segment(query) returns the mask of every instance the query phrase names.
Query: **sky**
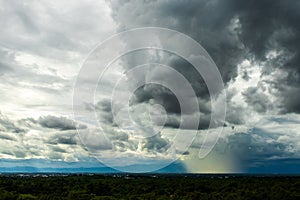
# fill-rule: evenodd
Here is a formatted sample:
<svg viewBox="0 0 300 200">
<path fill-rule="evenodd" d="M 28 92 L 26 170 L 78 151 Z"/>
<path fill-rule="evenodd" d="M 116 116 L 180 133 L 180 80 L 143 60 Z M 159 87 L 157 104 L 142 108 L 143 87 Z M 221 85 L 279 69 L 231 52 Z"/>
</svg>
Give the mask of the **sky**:
<svg viewBox="0 0 300 200">
<path fill-rule="evenodd" d="M 112 172 L 116 170 L 130 172 L 220 173 L 300 173 L 300 7 L 300 2 L 295 0 L 253 0 L 249 1 L 229 0 L 192 0 L 188 2 L 179 0 L 134 1 L 94 1 L 39 0 L 10 1 L 0 0 L 0 172 L 46 171 L 65 172 L 83 171 L 102 172 Z M 209 153 L 203 157 L 199 156 L 199 149 L 207 148 Z M 203 48 L 194 54 L 194 42 Z M 143 43 L 152 48 L 138 49 Z M 177 48 L 178 53 L 166 50 Z M 201 68 L 195 68 L 194 63 L 198 63 Z"/>
</svg>

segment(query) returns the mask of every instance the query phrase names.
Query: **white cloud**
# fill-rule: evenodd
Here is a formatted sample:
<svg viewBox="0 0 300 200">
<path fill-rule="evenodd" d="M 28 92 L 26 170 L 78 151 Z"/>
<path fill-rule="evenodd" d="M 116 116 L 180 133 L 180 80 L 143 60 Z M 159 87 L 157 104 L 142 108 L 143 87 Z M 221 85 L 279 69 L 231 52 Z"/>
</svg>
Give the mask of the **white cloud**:
<svg viewBox="0 0 300 200">
<path fill-rule="evenodd" d="M 0 91 L 2 95 L 0 101 L 0 109 L 11 115 L 26 117 L 37 117 L 39 112 L 51 114 L 57 113 L 62 114 L 69 115 L 71 111 L 72 98 L 72 89 L 74 78 L 78 72 L 81 64 L 88 53 L 95 45 L 108 37 L 115 32 L 116 26 L 110 15 L 112 11 L 106 1 L 50 1 L 28 1 L 24 2 L 14 1 L 5 1 L 1 0 L 0 3 L 1 10 L 0 15 L 0 23 L 2 31 L 0 35 L 0 56 L 1 60 L 0 67 Z"/>
</svg>

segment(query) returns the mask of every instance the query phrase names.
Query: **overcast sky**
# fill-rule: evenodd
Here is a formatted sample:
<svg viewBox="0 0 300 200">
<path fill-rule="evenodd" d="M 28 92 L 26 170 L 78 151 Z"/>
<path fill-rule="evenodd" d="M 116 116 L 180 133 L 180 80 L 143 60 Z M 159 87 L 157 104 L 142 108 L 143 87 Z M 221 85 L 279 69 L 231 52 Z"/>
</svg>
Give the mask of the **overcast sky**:
<svg viewBox="0 0 300 200">
<path fill-rule="evenodd" d="M 196 172 L 223 172 L 300 173 L 300 37 L 300 2 L 295 0 L 280 1 L 262 0 L 253 1 L 225 0 L 166 1 L 162 0 L 152 1 L 78 1 L 55 0 L 51 1 L 38 0 L 12 1 L 0 0 L 0 160 L 4 167 L 31 165 L 37 166 L 36 162 L 29 163 L 24 160 L 40 160 L 53 162 L 72 163 L 74 167 L 83 166 L 98 166 L 94 155 L 103 162 L 120 169 L 130 165 L 148 166 L 149 171 L 165 165 L 175 157 L 179 159 L 169 171 Z M 103 65 L 105 57 L 91 56 L 101 42 L 119 32 L 141 27 L 159 27 L 171 29 L 185 34 L 201 44 L 218 68 L 225 87 L 221 94 L 226 94 L 226 99 L 216 99 L 226 103 L 226 118 L 221 125 L 208 130 L 212 112 L 211 95 L 204 79 L 187 60 L 170 52 L 158 50 L 141 50 L 123 56 L 111 64 L 98 88 L 95 96 L 96 102 L 88 101 L 84 97 L 80 99 L 81 113 L 91 113 L 95 111 L 100 127 L 93 123 L 89 115 L 82 115 L 74 118 L 72 109 L 74 85 L 87 89 L 93 87 L 93 80 L 97 80 L 94 71 L 80 71 L 81 67 L 94 62 L 94 69 Z M 166 81 L 176 89 L 188 106 L 186 113 L 182 113 L 179 101 L 173 91 L 161 85 L 151 84 L 139 87 L 133 92 L 126 92 L 125 86 L 136 88 L 139 82 L 149 80 Z M 209 137 L 223 128 L 222 133 L 211 153 L 202 160 L 197 157 L 206 133 Z M 185 134 L 198 133 L 194 141 L 186 151 L 182 152 L 180 147 L 173 149 L 173 140 L 178 130 Z M 172 70 L 167 70 L 164 65 L 179 72 L 189 83 L 195 94 L 192 99 L 186 92 L 186 88 Z M 124 103 L 123 99 L 130 95 L 131 118 L 127 118 L 121 111 Z M 142 73 L 133 72 L 134 67 L 149 63 L 161 63 Z M 119 43 L 126 47 L 133 45 L 139 38 L 130 38 Z M 108 56 L 121 50 L 112 44 L 105 55 Z M 112 103 L 107 94 L 115 89 L 116 96 Z M 149 121 L 148 111 L 154 108 L 156 112 Z M 199 105 L 199 111 L 191 106 L 194 99 Z M 192 124 L 200 115 L 200 121 L 195 128 Z M 125 77 L 126 81 L 118 83 L 120 77 Z M 172 42 L 157 41 L 159 43 L 166 43 L 172 46 Z M 82 79 L 77 79 L 80 72 L 84 74 Z M 185 126 L 180 128 L 181 119 L 185 122 Z M 190 47 L 181 47 L 189 53 Z M 133 120 L 137 126 L 128 126 Z M 141 39 L 148 40 L 145 34 Z M 81 141 L 76 128 L 80 131 Z M 141 168 L 129 168 L 134 171 Z"/>
</svg>

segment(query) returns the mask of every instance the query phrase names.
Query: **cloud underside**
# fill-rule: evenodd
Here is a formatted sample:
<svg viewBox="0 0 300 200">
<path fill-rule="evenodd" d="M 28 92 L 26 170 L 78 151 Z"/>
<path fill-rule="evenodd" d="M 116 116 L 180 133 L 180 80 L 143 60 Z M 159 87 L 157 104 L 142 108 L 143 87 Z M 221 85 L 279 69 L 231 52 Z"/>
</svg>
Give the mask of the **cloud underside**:
<svg viewBox="0 0 300 200">
<path fill-rule="evenodd" d="M 167 151 L 170 145 L 170 141 L 159 134 L 153 136 L 145 139 L 137 138 L 130 132 L 123 132 L 115 128 L 107 127 L 104 133 L 100 128 L 90 128 L 85 125 L 79 124 L 63 116 L 42 116 L 37 119 L 29 118 L 16 120 L 12 120 L 3 114 L 0 114 L 0 141 L 1 145 L 0 154 L 0 158 L 9 158 L 16 159 L 40 158 L 65 161 L 83 161 L 89 157 L 96 157 L 100 159 L 112 159 L 112 165 L 128 165 L 130 163 L 120 163 L 120 158 L 124 159 L 132 156 L 138 160 L 142 160 L 147 158 L 157 160 L 168 160 L 173 158 L 169 157 Z"/>
<path fill-rule="evenodd" d="M 188 5 L 181 1 L 172 2 L 168 1 L 143 2 L 133 1 L 123 3 L 119 1 L 112 1 L 111 5 L 114 19 L 118 22 L 120 30 L 146 26 L 157 26 L 169 28 L 182 32 L 192 37 L 206 49 L 216 63 L 227 87 L 229 110 L 228 121 L 237 124 L 243 122 L 245 113 L 238 111 L 242 107 L 244 111 L 248 108 L 257 113 L 270 113 L 274 114 L 283 113 L 299 113 L 299 90 L 300 36 L 299 14 L 297 10 L 300 6 L 298 2 L 290 1 L 280 2 L 262 1 L 244 3 L 236 0 L 216 1 L 211 2 L 203 1 L 192 1 Z M 209 110 L 209 96 L 208 91 L 201 77 L 190 64 L 175 56 L 165 56 L 161 54 L 153 60 L 153 53 L 149 56 L 145 53 L 132 53 L 123 60 L 125 67 L 130 68 L 150 61 L 161 62 L 177 70 L 187 78 L 196 92 L 197 96 L 201 99 L 200 107 L 205 115 Z M 181 112 L 178 103 L 171 93 L 158 85 L 152 88 L 146 87 L 140 89 L 135 95 L 138 102 L 154 99 L 163 104 L 169 113 L 176 113 Z M 207 128 L 207 124 L 203 124 L 200 128 Z M 234 113 L 236 120 L 230 113 Z M 234 102 L 237 97 L 239 102 Z"/>
</svg>

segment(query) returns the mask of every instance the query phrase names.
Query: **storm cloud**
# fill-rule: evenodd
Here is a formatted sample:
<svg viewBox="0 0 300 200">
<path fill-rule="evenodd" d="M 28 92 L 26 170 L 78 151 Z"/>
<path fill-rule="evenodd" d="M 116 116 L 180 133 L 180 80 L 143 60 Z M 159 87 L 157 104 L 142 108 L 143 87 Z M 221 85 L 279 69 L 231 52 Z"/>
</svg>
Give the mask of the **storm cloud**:
<svg viewBox="0 0 300 200">
<path fill-rule="evenodd" d="M 250 89 L 244 91 L 247 104 L 260 114 L 278 108 L 278 113 L 300 112 L 298 97 L 299 91 L 300 35 L 299 13 L 300 5 L 297 1 L 272 1 L 268 0 L 243 2 L 236 0 L 228 0 L 224 1 L 217 0 L 213 1 L 191 1 L 187 3 L 183 1 L 111 1 L 114 20 L 119 23 L 119 30 L 148 26 L 156 26 L 170 28 L 189 35 L 201 44 L 208 52 L 216 63 L 226 85 L 230 84 L 239 76 L 243 76 L 245 80 L 251 81 L 251 77 L 245 72 L 238 74 L 238 66 L 246 59 L 250 60 L 253 64 L 262 66 L 260 78 L 268 77 L 269 90 L 276 90 L 279 96 L 275 105 L 268 101 L 269 96 L 264 95 L 261 91 Z M 170 61 L 159 58 L 162 63 L 166 63 L 186 76 L 201 99 L 209 99 L 206 87 L 202 80 L 188 63 L 179 58 L 174 58 Z M 156 86 L 153 90 L 142 89 L 135 94 L 141 102 L 153 98 L 161 101 L 169 113 L 179 112 L 179 107 L 174 98 L 169 92 Z M 132 68 L 141 62 L 137 58 L 133 59 L 128 56 L 125 63 Z M 142 57 L 137 53 L 136 57 L 152 60 L 153 58 Z M 273 74 L 281 71 L 282 76 L 278 77 Z M 154 91 L 163 91 L 156 95 Z"/>
</svg>

